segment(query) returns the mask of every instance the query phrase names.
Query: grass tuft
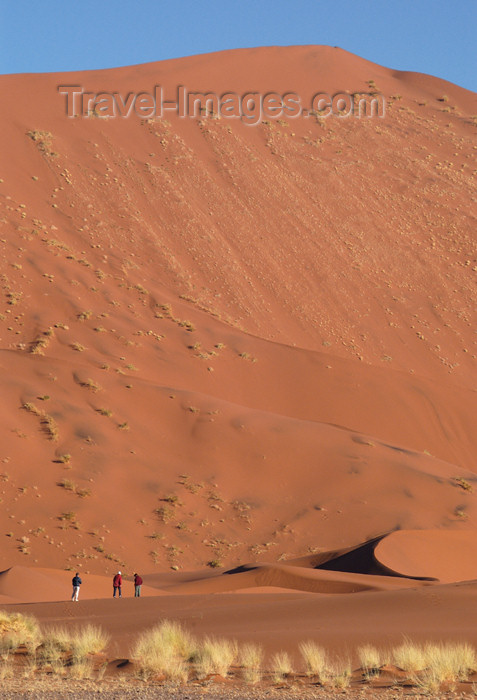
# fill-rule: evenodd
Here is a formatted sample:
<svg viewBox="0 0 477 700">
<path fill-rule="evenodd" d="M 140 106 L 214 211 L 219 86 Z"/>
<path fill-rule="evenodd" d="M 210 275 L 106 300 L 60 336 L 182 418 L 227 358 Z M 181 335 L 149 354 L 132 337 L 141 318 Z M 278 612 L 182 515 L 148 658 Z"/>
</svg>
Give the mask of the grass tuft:
<svg viewBox="0 0 477 700">
<path fill-rule="evenodd" d="M 178 622 L 165 620 L 142 634 L 138 639 L 132 651 L 132 656 L 137 662 L 140 676 L 147 679 L 158 675 L 163 676 L 167 679 L 180 682 L 186 682 L 188 678 L 188 666 L 187 661 L 195 655 L 197 647 L 195 640 Z"/>
<path fill-rule="evenodd" d="M 317 676 L 320 681 L 321 681 L 325 673 L 327 665 L 327 655 L 325 650 L 314 642 L 310 640 L 300 643 L 299 648 L 300 652 L 305 662 L 306 672 L 308 676 Z"/>
<path fill-rule="evenodd" d="M 262 647 L 256 644 L 251 643 L 247 643 L 240 649 L 239 658 L 240 664 L 242 668 L 242 673 L 244 680 L 247 684 L 254 684 L 259 682 L 262 677 L 262 673 L 263 657 L 264 655 Z"/>
<path fill-rule="evenodd" d="M 238 653 L 238 647 L 236 642 L 227 640 L 207 637 L 201 645 L 194 659 L 196 670 L 199 677 L 205 677 L 212 674 L 217 674 L 225 678 L 228 672 L 235 661 Z"/>
<path fill-rule="evenodd" d="M 282 682 L 283 680 L 293 672 L 293 670 L 290 658 L 287 652 L 282 651 L 275 653 L 272 657 L 271 662 L 272 678 L 273 682 L 278 683 Z"/>
</svg>

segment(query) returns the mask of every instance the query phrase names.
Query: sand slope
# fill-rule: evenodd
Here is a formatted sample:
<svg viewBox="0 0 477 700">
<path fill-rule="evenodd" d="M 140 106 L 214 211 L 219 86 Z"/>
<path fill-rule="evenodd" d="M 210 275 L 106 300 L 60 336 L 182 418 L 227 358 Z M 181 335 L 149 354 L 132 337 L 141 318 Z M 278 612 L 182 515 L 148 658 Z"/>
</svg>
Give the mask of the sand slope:
<svg viewBox="0 0 477 700">
<path fill-rule="evenodd" d="M 284 564 L 300 558 L 353 548 L 395 530 L 433 530 L 425 541 L 403 532 L 381 542 L 382 564 L 398 573 L 449 581 L 473 576 L 473 567 L 456 567 L 455 552 L 472 551 L 475 521 L 475 289 L 475 95 L 436 78 L 387 69 L 331 47 L 275 47 L 210 55 L 114 70 L 72 74 L 1 76 L 7 107 L 0 118 L 1 294 L 0 313 L 0 494 L 1 570 L 23 566 L 79 569 L 85 575 L 110 577 L 115 570 L 156 572 L 235 567 L 257 561 L 265 565 L 239 579 L 241 586 L 327 588 L 381 588 L 380 579 L 362 584 L 364 572 L 294 572 Z M 192 90 L 297 92 L 306 100 L 316 92 L 381 90 L 388 102 L 385 119 L 265 119 L 253 128 L 225 118 L 180 119 L 170 113 L 165 120 L 66 118 L 58 84 L 77 84 L 94 91 L 148 90 L 160 82 L 169 96 L 180 83 Z M 32 596 L 29 580 L 17 596 L 4 575 L 4 601 Z M 419 554 L 427 546 L 440 552 L 440 564 Z M 462 537 L 456 549 L 445 538 L 449 531 Z M 64 592 L 51 583 L 51 595 L 60 598 Z"/>
</svg>

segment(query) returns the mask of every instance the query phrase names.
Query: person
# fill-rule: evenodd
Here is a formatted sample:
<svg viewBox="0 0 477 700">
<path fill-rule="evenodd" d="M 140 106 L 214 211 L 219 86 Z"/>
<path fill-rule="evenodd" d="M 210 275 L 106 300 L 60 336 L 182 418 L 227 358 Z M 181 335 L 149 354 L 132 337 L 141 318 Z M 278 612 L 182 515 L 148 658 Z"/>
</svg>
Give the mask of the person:
<svg viewBox="0 0 477 700">
<path fill-rule="evenodd" d="M 134 575 L 135 596 L 136 597 L 140 597 L 141 591 L 141 587 L 143 583 L 143 581 L 141 577 L 136 573 Z"/>
<path fill-rule="evenodd" d="M 122 584 L 122 580 L 121 571 L 117 571 L 119 572 L 114 576 L 113 581 L 113 597 L 116 597 L 116 592 L 118 592 L 120 599 L 122 596 L 122 590 L 121 588 Z"/>
<path fill-rule="evenodd" d="M 71 599 L 73 601 L 78 602 L 79 592 L 82 581 L 80 577 L 78 571 L 72 579 L 73 591 Z"/>
</svg>

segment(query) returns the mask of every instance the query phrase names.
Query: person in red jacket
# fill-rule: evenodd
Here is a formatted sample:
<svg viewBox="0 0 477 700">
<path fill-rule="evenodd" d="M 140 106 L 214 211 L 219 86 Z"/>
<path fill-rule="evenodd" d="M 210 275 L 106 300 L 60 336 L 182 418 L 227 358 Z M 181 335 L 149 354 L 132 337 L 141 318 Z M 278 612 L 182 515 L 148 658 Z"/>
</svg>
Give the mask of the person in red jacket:
<svg viewBox="0 0 477 700">
<path fill-rule="evenodd" d="M 122 590 L 121 588 L 122 584 L 122 580 L 121 571 L 117 571 L 119 572 L 114 576 L 113 581 L 113 595 L 114 599 L 116 596 L 116 592 L 118 592 L 120 599 L 122 596 Z"/>
<path fill-rule="evenodd" d="M 136 573 L 134 575 L 135 596 L 136 597 L 140 597 L 141 591 L 141 586 L 143 582 L 142 578 Z"/>
</svg>

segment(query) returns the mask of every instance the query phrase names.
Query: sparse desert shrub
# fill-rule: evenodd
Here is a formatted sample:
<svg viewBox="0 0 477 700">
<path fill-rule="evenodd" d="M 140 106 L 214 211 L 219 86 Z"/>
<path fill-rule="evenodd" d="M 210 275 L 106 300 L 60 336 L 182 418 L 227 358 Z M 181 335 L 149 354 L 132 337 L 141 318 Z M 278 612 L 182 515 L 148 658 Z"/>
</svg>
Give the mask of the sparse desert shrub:
<svg viewBox="0 0 477 700">
<path fill-rule="evenodd" d="M 327 668 L 327 676 L 328 674 L 327 683 L 334 687 L 334 688 L 343 690 L 349 687 L 352 673 L 350 662 L 336 661 Z"/>
<path fill-rule="evenodd" d="M 359 647 L 357 652 L 361 667 L 366 675 L 377 675 L 382 664 L 381 653 L 376 647 L 369 645 L 364 645 Z"/>
<path fill-rule="evenodd" d="M 224 639 L 211 638 L 207 637 L 203 642 L 200 647 L 194 658 L 195 666 L 199 677 L 204 677 L 213 674 L 217 674 L 226 677 L 230 668 L 237 658 L 238 650 L 237 642 Z"/>
<path fill-rule="evenodd" d="M 240 650 L 239 655 L 239 659 L 242 670 L 243 677 L 246 683 L 250 684 L 254 684 L 260 681 L 262 677 L 263 654 L 263 650 L 261 646 L 253 643 L 246 643 Z"/>
<path fill-rule="evenodd" d="M 41 425 L 45 433 L 48 435 L 49 439 L 56 441 L 59 437 L 59 432 L 57 424 L 53 417 L 47 414 L 42 414 L 41 421 Z"/>
<path fill-rule="evenodd" d="M 392 650 L 391 656 L 393 664 L 404 671 L 413 672 L 421 671 L 426 667 L 427 662 L 423 647 L 408 640 L 404 640 L 402 644 Z"/>
<path fill-rule="evenodd" d="M 101 387 L 101 386 L 95 382 L 95 381 L 90 378 L 85 379 L 87 380 L 77 380 L 78 383 L 81 387 L 86 388 L 94 392 L 100 391 Z"/>
<path fill-rule="evenodd" d="M 321 681 L 326 669 L 327 663 L 327 655 L 325 650 L 314 642 L 310 640 L 300 643 L 299 648 L 300 652 L 305 662 L 306 672 L 308 676 L 317 676 L 320 681 Z"/>
<path fill-rule="evenodd" d="M 63 488 L 68 491 L 76 492 L 76 488 L 77 488 L 76 484 L 72 481 L 66 478 L 62 478 L 61 480 L 57 482 L 57 485 Z"/>
<path fill-rule="evenodd" d="M 91 496 L 92 492 L 91 489 L 87 488 L 77 488 L 75 492 L 80 498 L 85 498 Z"/>
<path fill-rule="evenodd" d="M 16 650 L 19 646 L 24 645 L 28 651 L 32 651 L 40 644 L 41 636 L 39 625 L 35 618 L 19 613 L 9 613 L 0 609 L 0 645 L 2 649 Z"/>
<path fill-rule="evenodd" d="M 218 568 L 222 567 L 222 562 L 218 559 L 214 559 L 207 562 L 207 566 L 211 567 L 212 568 Z"/>
<path fill-rule="evenodd" d="M 166 523 L 170 521 L 174 516 L 174 511 L 171 507 L 167 506 L 160 506 L 153 511 L 158 517 L 160 521 Z"/>
<path fill-rule="evenodd" d="M 30 402 L 26 402 L 22 404 L 23 409 L 37 416 L 41 416 L 42 412 L 34 403 Z"/>
<path fill-rule="evenodd" d="M 170 494 L 161 499 L 165 502 L 175 505 L 181 505 L 179 501 L 179 497 L 175 494 Z"/>
<path fill-rule="evenodd" d="M 177 622 L 165 620 L 142 634 L 137 641 L 132 651 L 132 656 L 138 663 L 140 675 L 146 678 L 156 675 L 164 675 L 167 679 L 185 682 L 188 677 L 188 668 L 187 661 L 195 654 L 197 645 L 192 635 L 188 632 Z"/>
<path fill-rule="evenodd" d="M 439 673 L 433 668 L 427 668 L 419 674 L 413 674 L 411 677 L 411 682 L 425 694 L 429 695 L 433 695 L 438 692 L 441 686 L 442 680 Z"/>
<path fill-rule="evenodd" d="M 477 661 L 475 650 L 468 643 L 452 643 L 430 644 L 425 645 L 424 651 L 427 663 L 427 667 L 426 671 L 430 672 L 431 677 L 438 678 L 442 681 L 462 681 L 467 680 L 468 676 L 475 670 L 477 670 Z"/>
<path fill-rule="evenodd" d="M 285 651 L 281 651 L 274 654 L 271 660 L 272 680 L 276 683 L 280 682 L 289 675 L 293 672 L 291 661 L 289 656 Z"/>
<path fill-rule="evenodd" d="M 14 677 L 14 670 L 13 663 L 12 659 L 8 655 L 3 657 L 3 653 L 0 657 L 0 681 L 11 679 Z"/>
<path fill-rule="evenodd" d="M 94 671 L 94 667 L 92 659 L 88 658 L 83 658 L 78 661 L 71 664 L 69 668 L 69 677 L 76 680 L 92 679 Z"/>
<path fill-rule="evenodd" d="M 76 513 L 72 511 L 62 513 L 59 517 L 60 521 L 61 520 L 75 521 L 77 517 Z"/>
<path fill-rule="evenodd" d="M 41 666 L 52 666 L 58 669 L 64 667 L 66 662 L 66 654 L 70 653 L 72 649 L 72 642 L 70 632 L 64 627 L 53 627 L 48 630 L 43 639 L 41 646 L 38 651 L 38 661 Z"/>
<path fill-rule="evenodd" d="M 472 485 L 466 479 L 459 477 L 455 477 L 454 480 L 458 486 L 459 486 L 464 490 L 470 492 L 474 491 L 473 490 Z"/>
<path fill-rule="evenodd" d="M 72 646 L 73 660 L 75 663 L 85 659 L 88 655 L 102 653 L 110 641 L 110 637 L 100 627 L 90 624 L 88 624 L 83 627 L 74 630 Z"/>
<path fill-rule="evenodd" d="M 59 433 L 57 424 L 53 417 L 47 414 L 43 411 L 38 408 L 34 403 L 30 402 L 26 402 L 21 405 L 25 410 L 41 418 L 40 423 L 42 428 L 49 438 L 56 441 L 59 437 Z"/>
<path fill-rule="evenodd" d="M 85 311 L 78 313 L 77 318 L 82 321 L 87 320 L 91 318 L 93 312 L 90 310 L 86 310 L 88 311 Z"/>
<path fill-rule="evenodd" d="M 102 652 L 109 642 L 109 636 L 99 627 L 89 624 L 79 628 L 68 629 L 64 627 L 58 627 L 50 628 L 45 635 L 41 646 L 38 652 L 38 661 L 41 666 L 49 666 L 54 673 L 63 673 L 66 665 L 70 665 L 70 675 L 75 678 L 86 678 L 91 676 L 92 664 L 89 656 Z"/>
</svg>

